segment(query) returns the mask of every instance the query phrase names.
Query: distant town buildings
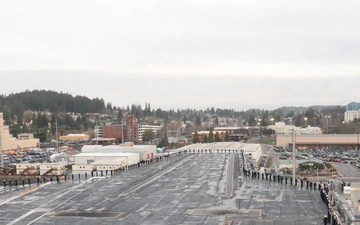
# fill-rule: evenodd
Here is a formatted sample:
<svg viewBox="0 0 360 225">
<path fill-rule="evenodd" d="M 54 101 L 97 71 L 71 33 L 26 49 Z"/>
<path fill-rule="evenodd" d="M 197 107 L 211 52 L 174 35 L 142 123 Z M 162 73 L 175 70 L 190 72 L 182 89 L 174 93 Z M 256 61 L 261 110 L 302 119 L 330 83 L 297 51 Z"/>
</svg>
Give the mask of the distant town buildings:
<svg viewBox="0 0 360 225">
<path fill-rule="evenodd" d="M 33 134 L 19 134 L 17 139 L 10 134 L 9 130 L 9 126 L 5 126 L 4 123 L 3 113 L 1 111 L 0 113 L 0 150 L 5 151 L 18 150 L 22 150 L 39 147 L 39 139 L 37 139 L 33 138 Z"/>
<path fill-rule="evenodd" d="M 95 139 L 99 141 L 107 141 L 111 140 L 118 144 L 124 142 L 131 142 L 136 143 L 143 142 L 144 133 L 149 129 L 153 134 L 154 140 L 158 135 L 159 132 L 163 127 L 160 125 L 138 124 L 136 120 L 135 116 L 129 115 L 124 119 L 123 124 L 116 124 L 99 126 L 95 126 L 94 133 L 95 131 Z"/>
<path fill-rule="evenodd" d="M 283 134 L 288 135 L 294 133 L 294 130 L 296 134 L 307 134 L 309 135 L 322 134 L 322 131 L 320 127 L 313 127 L 309 126 L 304 128 L 298 127 L 291 125 L 286 125 L 285 122 L 276 122 L 275 125 L 271 125 L 267 127 L 273 130 L 274 130 L 277 135 Z"/>
<path fill-rule="evenodd" d="M 59 139 L 61 141 L 67 142 L 71 141 L 69 142 L 85 141 L 90 140 L 90 136 L 85 134 L 69 134 L 65 136 L 60 136 Z"/>
</svg>

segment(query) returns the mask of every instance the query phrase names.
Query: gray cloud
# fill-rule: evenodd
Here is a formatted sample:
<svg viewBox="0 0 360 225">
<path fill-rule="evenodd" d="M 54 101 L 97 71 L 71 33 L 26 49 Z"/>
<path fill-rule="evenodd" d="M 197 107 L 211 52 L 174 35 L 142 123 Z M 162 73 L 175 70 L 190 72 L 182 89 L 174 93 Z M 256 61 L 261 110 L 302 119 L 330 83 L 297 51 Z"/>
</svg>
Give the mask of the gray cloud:
<svg viewBox="0 0 360 225">
<path fill-rule="evenodd" d="M 344 69 L 350 67 L 353 74 L 360 72 L 357 63 L 359 59 L 360 33 L 358 26 L 360 19 L 357 10 L 360 5 L 359 1 L 349 0 L 342 4 L 334 0 L 296 1 L 253 1 L 249 0 L 235 1 L 194 1 L 190 0 L 174 1 L 137 0 L 131 1 L 63 1 L 56 3 L 44 0 L 32 1 L 31 0 L 1 2 L 0 13 L 0 50 L 0 69 L 72 69 L 105 71 L 117 74 L 134 74 L 151 73 L 155 75 L 163 75 L 169 73 L 188 75 L 193 71 L 198 74 L 223 75 L 223 70 L 232 75 L 277 75 L 287 76 L 310 75 L 337 75 L 342 73 Z M 281 70 L 288 65 L 292 65 L 290 70 Z M 332 65 L 331 70 L 323 67 L 328 65 Z M 210 69 L 204 70 L 205 65 Z"/>
<path fill-rule="evenodd" d="M 271 109 L 283 106 L 305 106 L 321 104 L 328 105 L 338 104 L 343 105 L 358 99 L 358 85 L 360 81 L 360 77 L 338 77 L 322 78 L 316 77 L 304 79 L 271 77 L 233 77 L 229 76 L 215 77 L 162 77 L 140 76 L 126 76 L 118 77 L 87 73 L 64 71 L 45 71 L 41 72 L 12 72 L 0 73 L 1 77 L 12 77 L 2 82 L 2 92 L 6 93 L 22 91 L 28 89 L 48 89 L 93 97 L 101 97 L 119 106 L 125 106 L 134 103 L 143 105 L 148 101 L 155 107 L 159 107 L 167 109 L 175 108 L 204 108 L 210 106 L 240 109 L 257 108 Z"/>
<path fill-rule="evenodd" d="M 96 0 L 62 1 L 56 2 L 44 0 L 15 0 L 0 2 L 0 72 L 0 77 L 11 86 L 5 88 L 6 92 L 25 87 L 29 89 L 50 87 L 57 90 L 70 90 L 75 93 L 95 93 L 104 94 L 115 101 L 120 96 L 127 96 L 126 102 L 138 101 L 151 96 L 158 102 L 172 108 L 175 100 L 165 94 L 167 89 L 176 93 L 174 98 L 181 99 L 181 105 L 186 107 L 186 98 L 193 107 L 207 105 L 206 93 L 214 91 L 234 95 L 234 99 L 224 100 L 216 95 L 212 96 L 215 105 L 230 105 L 239 94 L 231 89 L 239 90 L 228 77 L 235 77 L 236 82 L 244 83 L 242 88 L 252 95 L 248 99 L 243 100 L 239 107 L 266 104 L 270 107 L 281 104 L 308 104 L 326 102 L 344 102 L 354 99 L 355 89 L 347 89 L 348 81 L 359 78 L 360 68 L 360 15 L 358 11 L 360 4 L 359 0 L 348 0 L 343 3 L 336 0 L 305 0 L 299 1 L 277 0 L 243 0 L 239 1 L 221 0 L 178 0 L 110 0 L 104 1 Z M 282 95 L 275 95 L 264 103 L 255 101 L 257 95 L 265 90 L 287 89 L 288 81 L 281 82 L 278 77 L 297 79 L 295 91 L 291 89 L 284 100 Z M 337 94 L 327 98 L 320 93 L 316 99 L 310 94 L 309 101 L 296 95 L 312 85 L 328 90 L 327 80 L 336 79 L 330 85 L 336 85 Z M 71 71 L 70 81 L 64 79 L 64 73 L 58 71 Z M 323 81 L 312 84 L 308 79 L 321 77 Z M 6 76 L 12 70 L 11 76 L 18 76 L 16 81 Z M 194 86 L 196 82 L 206 80 L 207 84 Z M 136 76 L 146 76 L 138 84 Z M 266 79 L 266 85 L 253 83 Z M 123 84 L 134 85 L 132 91 L 128 85 L 124 88 Z M 163 78 L 176 77 L 168 82 Z M 87 86 L 75 85 L 76 81 Z M 100 83 L 105 87 L 96 87 Z M 151 86 L 158 90 L 150 90 Z M 28 76 L 34 76 L 29 81 Z M 137 87 L 142 87 L 140 93 Z"/>
</svg>

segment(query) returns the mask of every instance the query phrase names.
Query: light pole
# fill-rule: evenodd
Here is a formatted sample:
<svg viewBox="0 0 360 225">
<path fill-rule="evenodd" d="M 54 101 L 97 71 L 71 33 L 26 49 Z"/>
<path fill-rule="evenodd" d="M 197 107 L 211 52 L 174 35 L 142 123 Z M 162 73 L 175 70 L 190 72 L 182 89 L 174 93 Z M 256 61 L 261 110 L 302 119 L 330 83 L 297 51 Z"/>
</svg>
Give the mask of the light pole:
<svg viewBox="0 0 360 225">
<path fill-rule="evenodd" d="M 1 164 L 1 168 L 5 167 L 4 166 L 3 161 L 3 151 L 4 150 L 0 149 L 0 156 Z M 0 145 L 0 147 L 1 147 L 1 146 Z"/>
<path fill-rule="evenodd" d="M 58 132 L 58 124 L 57 119 L 55 119 L 56 133 L 56 147 L 58 154 L 59 152 L 59 147 Z"/>
<path fill-rule="evenodd" d="M 295 181 L 296 177 L 296 145 L 295 147 L 296 143 L 296 139 L 295 126 L 293 128 L 293 150 L 292 148 L 293 152 L 293 176 L 292 174 L 293 178 L 293 181 Z"/>
<path fill-rule="evenodd" d="M 305 129 L 307 127 L 307 123 L 308 119 L 306 116 L 304 119 L 305 125 Z"/>
<path fill-rule="evenodd" d="M 357 157 L 359 157 L 359 144 L 360 134 L 359 130 L 357 130 Z"/>
<path fill-rule="evenodd" d="M 271 121 L 271 125 L 274 125 L 275 127 L 275 120 L 276 119 L 272 118 L 269 120 Z M 273 129 L 270 129 L 270 133 L 272 137 L 273 134 Z"/>
<path fill-rule="evenodd" d="M 330 116 L 328 114 L 326 117 L 325 115 L 326 121 L 326 134 L 328 134 L 328 129 Z"/>
<path fill-rule="evenodd" d="M 259 139 L 261 139 L 261 119 L 258 119 L 259 131 Z"/>
<path fill-rule="evenodd" d="M 121 127 L 122 130 L 121 135 L 121 142 L 123 145 L 124 141 L 124 123 L 122 120 Z"/>
</svg>

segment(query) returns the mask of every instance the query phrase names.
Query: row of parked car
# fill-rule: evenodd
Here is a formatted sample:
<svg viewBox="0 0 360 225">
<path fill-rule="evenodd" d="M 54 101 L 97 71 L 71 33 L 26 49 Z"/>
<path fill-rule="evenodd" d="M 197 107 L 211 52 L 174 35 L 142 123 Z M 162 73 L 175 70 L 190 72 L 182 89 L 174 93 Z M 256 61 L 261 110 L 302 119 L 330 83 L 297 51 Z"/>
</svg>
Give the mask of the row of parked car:
<svg viewBox="0 0 360 225">
<path fill-rule="evenodd" d="M 15 154 L 11 154 L 5 155 L 3 157 L 3 164 L 5 165 L 9 165 L 17 163 L 28 163 L 45 162 L 49 161 L 49 159 L 52 153 L 45 150 L 35 151 L 31 150 L 27 152 L 19 152 Z"/>
<path fill-rule="evenodd" d="M 332 147 L 330 148 L 313 148 L 301 149 L 301 148 L 297 150 L 297 158 L 300 159 L 305 159 L 316 158 L 325 161 L 341 162 L 346 163 L 354 163 L 352 164 L 360 163 L 356 150 L 339 147 Z M 292 149 L 279 149 L 281 148 L 275 150 L 280 153 L 280 159 L 286 159 L 292 156 Z"/>
</svg>

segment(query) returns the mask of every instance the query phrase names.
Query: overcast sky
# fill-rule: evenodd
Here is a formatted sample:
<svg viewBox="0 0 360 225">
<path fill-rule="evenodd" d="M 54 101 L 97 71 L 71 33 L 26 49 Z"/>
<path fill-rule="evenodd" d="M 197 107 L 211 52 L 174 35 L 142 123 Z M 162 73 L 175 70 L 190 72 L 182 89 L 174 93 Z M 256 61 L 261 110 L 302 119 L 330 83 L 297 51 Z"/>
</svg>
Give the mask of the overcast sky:
<svg viewBox="0 0 360 225">
<path fill-rule="evenodd" d="M 155 107 L 170 108 L 200 108 L 210 106 L 243 109 L 250 107 L 273 108 L 285 105 L 342 104 L 355 100 L 359 96 L 360 68 L 360 0 L 304 0 L 298 1 L 280 0 L 166 0 L 162 1 L 148 0 L 64 0 L 60 1 L 38 0 L 13 0 L 0 2 L 0 75 L 2 79 L 0 89 L 4 93 L 42 88 L 101 97 L 123 107 L 129 104 L 151 102 Z"/>
</svg>

